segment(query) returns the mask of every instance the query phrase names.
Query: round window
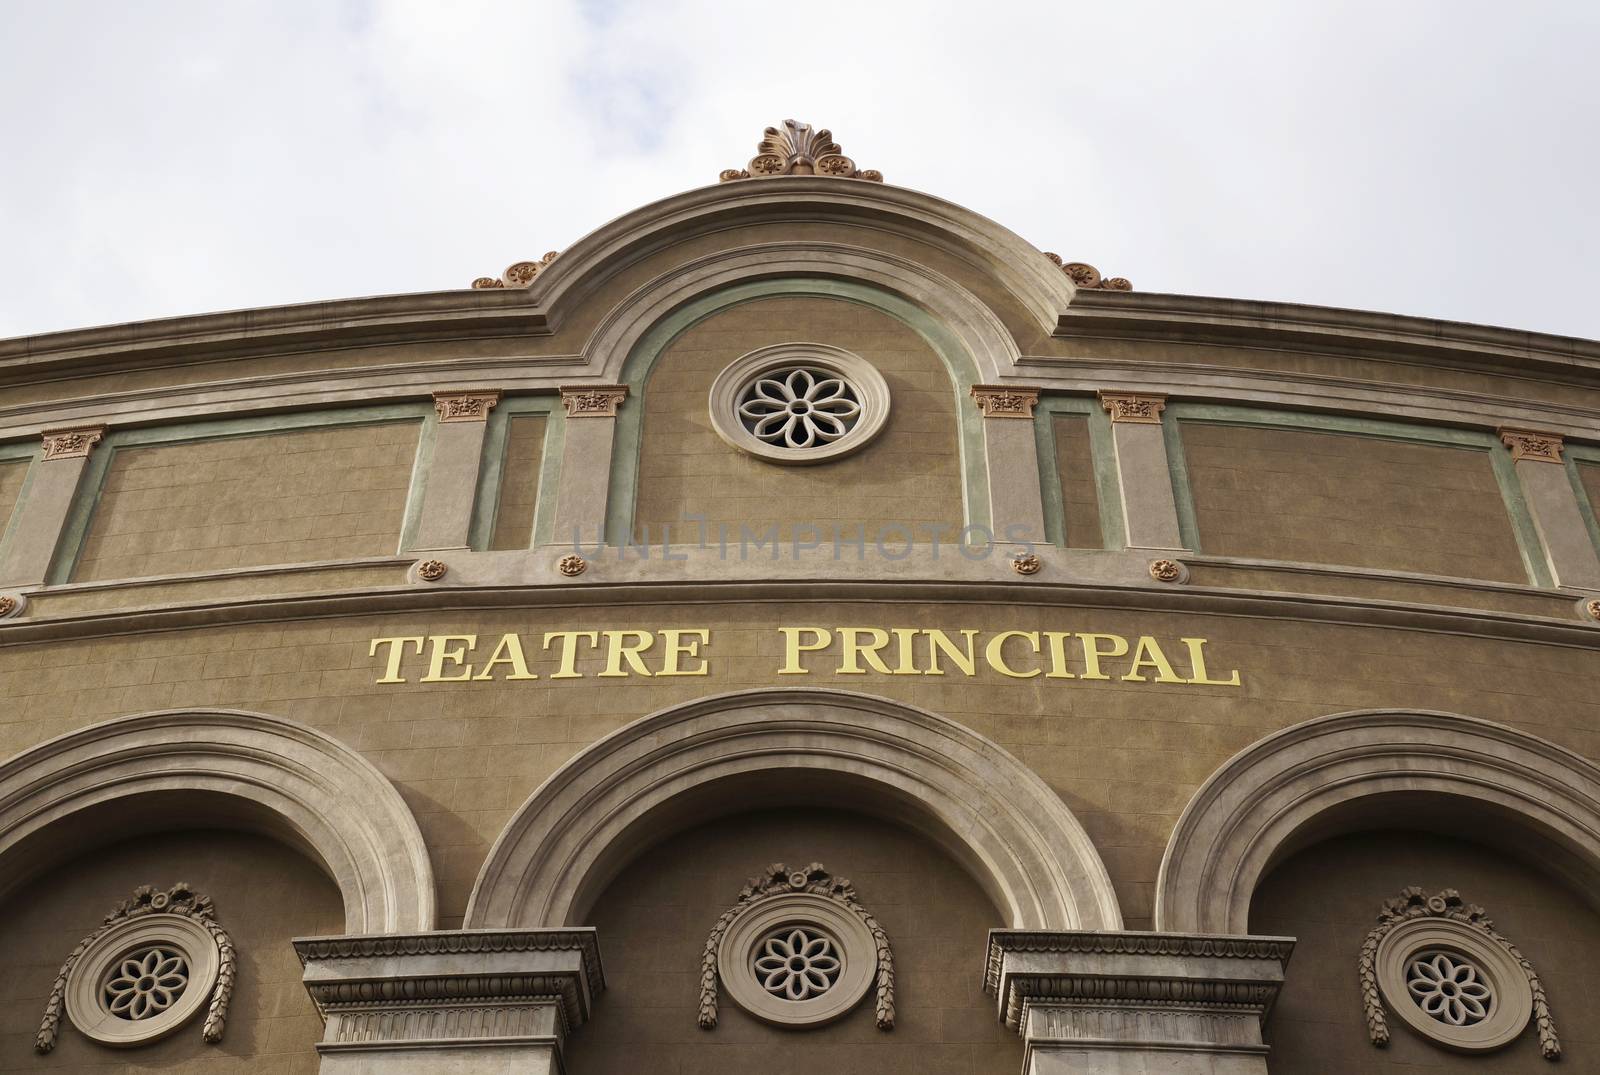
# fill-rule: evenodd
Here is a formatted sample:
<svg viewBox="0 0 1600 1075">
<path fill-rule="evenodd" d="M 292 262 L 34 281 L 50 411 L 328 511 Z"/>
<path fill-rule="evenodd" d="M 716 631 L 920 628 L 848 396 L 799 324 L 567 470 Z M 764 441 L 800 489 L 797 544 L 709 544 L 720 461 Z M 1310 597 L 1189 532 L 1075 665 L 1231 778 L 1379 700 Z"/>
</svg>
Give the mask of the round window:
<svg viewBox="0 0 1600 1075">
<path fill-rule="evenodd" d="M 216 939 L 195 918 L 184 914 L 155 913 L 127 919 L 98 936 L 73 964 L 66 981 L 65 1002 L 70 1022 L 91 1039 L 109 1046 L 135 1046 L 154 1041 L 177 1030 L 207 1007 L 208 998 L 219 976 L 221 957 Z"/>
<path fill-rule="evenodd" d="M 1533 1011 L 1533 997 L 1526 973 L 1505 948 L 1474 928 L 1451 919 L 1423 917 L 1401 921 L 1379 942 L 1375 962 L 1377 985 L 1388 1007 L 1414 1031 L 1440 1045 L 1462 1051 L 1480 1052 L 1503 1047 L 1523 1032 Z"/>
<path fill-rule="evenodd" d="M 810 893 L 775 896 L 750 905 L 731 922 L 718 949 L 718 964 L 728 996 L 751 1015 L 770 1023 L 793 1027 L 820 1025 L 842 1017 L 859 1003 L 873 985 L 878 966 L 877 947 L 872 934 L 861 918 L 836 900 Z"/>
<path fill-rule="evenodd" d="M 862 448 L 881 432 L 888 416 L 889 392 L 882 375 L 865 359 L 833 346 L 810 343 L 787 343 L 759 349 L 736 359 L 717 376 L 710 391 L 710 413 L 713 427 L 727 443 L 750 455 L 781 464 L 812 464 L 839 458 Z"/>
</svg>

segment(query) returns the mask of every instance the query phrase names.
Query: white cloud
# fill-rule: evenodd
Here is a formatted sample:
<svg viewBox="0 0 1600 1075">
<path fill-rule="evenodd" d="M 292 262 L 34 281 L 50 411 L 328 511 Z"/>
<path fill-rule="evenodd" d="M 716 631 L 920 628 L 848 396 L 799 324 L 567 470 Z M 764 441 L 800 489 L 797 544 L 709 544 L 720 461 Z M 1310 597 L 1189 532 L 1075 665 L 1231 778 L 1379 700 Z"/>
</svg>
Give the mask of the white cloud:
<svg viewBox="0 0 1600 1075">
<path fill-rule="evenodd" d="M 595 4 L 282 3 L 12 6 L 0 40 L 0 336 L 217 309 L 450 287 L 570 242 L 616 215 L 744 164 L 764 126 L 790 116 L 829 127 L 860 165 L 988 214 L 1041 246 L 1132 278 L 1138 288 L 1345 305 L 1597 337 L 1600 315 L 1592 298 L 1600 225 L 1592 191 L 1600 160 L 1593 111 L 1600 9 L 1590 4 L 1407 3 L 1110 5 L 835 2 L 786 6 L 662 0 Z"/>
</svg>

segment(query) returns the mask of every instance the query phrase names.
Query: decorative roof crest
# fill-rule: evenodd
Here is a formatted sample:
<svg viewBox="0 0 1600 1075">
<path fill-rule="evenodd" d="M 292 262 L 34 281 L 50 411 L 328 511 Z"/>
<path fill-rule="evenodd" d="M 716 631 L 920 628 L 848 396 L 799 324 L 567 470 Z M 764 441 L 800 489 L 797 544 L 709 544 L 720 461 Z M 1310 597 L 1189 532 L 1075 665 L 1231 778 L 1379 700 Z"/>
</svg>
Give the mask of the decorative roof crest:
<svg viewBox="0 0 1600 1075">
<path fill-rule="evenodd" d="M 1046 251 L 1043 255 L 1070 277 L 1075 285 L 1081 288 L 1110 290 L 1133 291 L 1131 282 L 1125 277 L 1103 277 L 1095 267 L 1087 263 L 1079 262 L 1066 262 L 1057 254 Z"/>
<path fill-rule="evenodd" d="M 513 264 L 506 269 L 502 277 L 479 277 L 470 284 L 473 289 L 489 289 L 511 287 L 528 287 L 538 274 L 559 256 L 559 251 L 550 251 L 537 261 L 520 261 Z"/>
<path fill-rule="evenodd" d="M 745 169 L 728 169 L 720 172 L 720 182 L 785 175 L 820 175 L 883 182 L 882 172 L 874 170 L 858 170 L 853 160 L 843 155 L 840 146 L 834 142 L 830 131 L 790 119 L 785 121 L 782 128 L 768 127 L 758 147 L 758 152 Z"/>
</svg>

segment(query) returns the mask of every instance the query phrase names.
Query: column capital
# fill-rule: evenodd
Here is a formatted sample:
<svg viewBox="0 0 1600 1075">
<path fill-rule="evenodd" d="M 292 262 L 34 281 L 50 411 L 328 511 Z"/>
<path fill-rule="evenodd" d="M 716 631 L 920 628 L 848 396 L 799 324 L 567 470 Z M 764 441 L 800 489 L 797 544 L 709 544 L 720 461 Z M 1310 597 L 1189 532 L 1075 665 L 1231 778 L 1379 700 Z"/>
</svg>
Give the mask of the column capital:
<svg viewBox="0 0 1600 1075">
<path fill-rule="evenodd" d="M 103 425 L 49 430 L 42 432 L 43 460 L 87 457 L 96 444 L 102 440 L 108 429 Z"/>
<path fill-rule="evenodd" d="M 1561 435 L 1547 432 L 1506 427 L 1502 427 L 1497 431 L 1503 443 L 1511 450 L 1513 461 L 1527 460 L 1561 464 L 1563 440 Z"/>
<path fill-rule="evenodd" d="M 1151 394 L 1121 393 L 1100 391 L 1098 395 L 1103 408 L 1110 416 L 1112 423 L 1161 424 L 1160 415 L 1164 408 L 1166 399 L 1165 395 Z"/>
<path fill-rule="evenodd" d="M 1041 389 L 1035 386 L 1007 385 L 972 385 L 970 392 L 984 417 L 989 418 L 1032 420 L 1034 413 L 1034 408 L 1038 402 Z"/>
<path fill-rule="evenodd" d="M 1030 1054 L 1063 1053 L 1078 1061 L 1102 1053 L 1161 1055 L 1163 1071 L 1209 1073 L 1218 1053 L 1249 1059 L 1265 1073 L 1261 1026 L 1278 995 L 1294 942 L 1291 938 L 1134 932 L 992 930 L 989 935 L 984 988 L 997 999 L 1001 1018 L 1023 1036 Z"/>
<path fill-rule="evenodd" d="M 604 989 L 596 931 L 591 928 L 556 929 L 450 930 L 411 934 L 375 934 L 299 939 L 292 943 L 304 969 L 303 982 L 326 1026 L 318 1050 L 323 1054 L 362 1052 L 395 1064 L 397 1070 L 434 1071 L 431 1060 L 449 1046 L 472 1046 L 484 1058 L 518 1064 L 524 1070 L 559 1072 L 564 1038 L 588 1020 L 593 998 Z"/>
<path fill-rule="evenodd" d="M 558 387 L 568 418 L 589 417 L 615 417 L 619 407 L 628 394 L 628 386 L 617 384 L 610 385 L 601 384 L 597 385 L 565 385 Z"/>
<path fill-rule="evenodd" d="M 450 392 L 433 392 L 435 410 L 440 422 L 486 422 L 490 411 L 497 405 L 501 398 L 500 390 L 479 389 Z"/>
</svg>

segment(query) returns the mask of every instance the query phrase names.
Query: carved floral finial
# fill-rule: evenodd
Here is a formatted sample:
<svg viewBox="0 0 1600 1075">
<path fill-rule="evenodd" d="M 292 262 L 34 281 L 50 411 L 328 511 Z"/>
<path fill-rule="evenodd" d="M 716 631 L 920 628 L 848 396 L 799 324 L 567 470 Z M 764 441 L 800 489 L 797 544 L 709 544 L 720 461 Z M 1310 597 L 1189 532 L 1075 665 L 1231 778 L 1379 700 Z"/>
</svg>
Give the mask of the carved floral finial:
<svg viewBox="0 0 1600 1075">
<path fill-rule="evenodd" d="M 506 269 L 501 277 L 479 277 L 470 284 L 473 289 L 490 289 L 510 287 L 528 287 L 536 276 L 559 256 L 559 251 L 550 251 L 537 261 L 521 261 L 514 263 Z"/>
<path fill-rule="evenodd" d="M 1103 277 L 1095 267 L 1087 263 L 1079 262 L 1066 262 L 1057 254 L 1046 251 L 1043 255 L 1069 276 L 1077 287 L 1089 289 L 1132 291 L 1131 281 L 1123 277 Z"/>
<path fill-rule="evenodd" d="M 720 182 L 785 175 L 820 175 L 883 182 L 882 173 L 875 170 L 858 170 L 853 160 L 843 155 L 840 146 L 832 141 L 832 132 L 792 120 L 785 120 L 782 128 L 768 127 L 758 147 L 758 152 L 745 169 L 728 169 L 720 172 Z"/>
</svg>

